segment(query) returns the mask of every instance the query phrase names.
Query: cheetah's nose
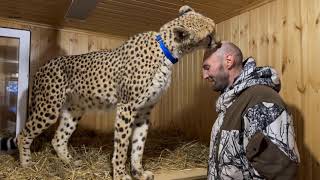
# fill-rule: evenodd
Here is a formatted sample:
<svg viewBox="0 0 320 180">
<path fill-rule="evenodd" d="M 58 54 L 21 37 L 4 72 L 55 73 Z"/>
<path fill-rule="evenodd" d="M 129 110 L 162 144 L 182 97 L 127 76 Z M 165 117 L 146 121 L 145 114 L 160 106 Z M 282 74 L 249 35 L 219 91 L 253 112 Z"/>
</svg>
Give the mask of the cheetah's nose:
<svg viewBox="0 0 320 180">
<path fill-rule="evenodd" d="M 209 40 L 208 44 L 208 48 L 211 48 L 212 40 L 212 36 L 210 35 L 208 35 Z"/>
<path fill-rule="evenodd" d="M 208 44 L 208 48 L 213 49 L 213 48 L 216 49 L 220 48 L 222 44 L 220 40 L 217 40 L 217 37 L 212 35 L 211 33 L 210 35 L 208 35 L 209 42 Z"/>
</svg>

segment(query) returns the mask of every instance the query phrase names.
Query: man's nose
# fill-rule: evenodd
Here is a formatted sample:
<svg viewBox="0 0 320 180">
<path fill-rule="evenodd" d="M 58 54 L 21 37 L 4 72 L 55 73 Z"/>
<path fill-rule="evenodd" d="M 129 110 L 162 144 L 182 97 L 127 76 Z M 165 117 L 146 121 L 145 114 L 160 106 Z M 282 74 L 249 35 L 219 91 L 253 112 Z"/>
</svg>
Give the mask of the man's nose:
<svg viewBox="0 0 320 180">
<path fill-rule="evenodd" d="M 202 74 L 203 78 L 204 79 L 208 79 L 209 76 L 208 75 L 204 70 Z"/>
</svg>

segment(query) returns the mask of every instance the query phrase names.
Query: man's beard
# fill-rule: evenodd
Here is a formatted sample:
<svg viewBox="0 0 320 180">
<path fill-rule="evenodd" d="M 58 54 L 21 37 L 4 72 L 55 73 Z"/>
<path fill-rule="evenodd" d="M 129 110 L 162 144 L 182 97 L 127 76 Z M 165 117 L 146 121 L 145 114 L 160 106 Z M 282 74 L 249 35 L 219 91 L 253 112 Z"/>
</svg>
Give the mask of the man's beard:
<svg viewBox="0 0 320 180">
<path fill-rule="evenodd" d="M 211 84 L 212 82 L 211 86 L 214 91 L 219 92 L 223 92 L 228 86 L 228 74 L 222 70 L 216 77 L 212 77 L 210 78 L 211 80 Z"/>
</svg>

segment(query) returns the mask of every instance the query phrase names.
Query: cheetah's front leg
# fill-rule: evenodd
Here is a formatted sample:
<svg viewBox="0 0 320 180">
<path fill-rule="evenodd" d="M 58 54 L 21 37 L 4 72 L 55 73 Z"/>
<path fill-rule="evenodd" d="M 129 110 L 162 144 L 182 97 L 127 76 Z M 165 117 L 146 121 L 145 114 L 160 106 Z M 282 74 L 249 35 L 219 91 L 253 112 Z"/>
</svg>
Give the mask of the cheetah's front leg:
<svg viewBox="0 0 320 180">
<path fill-rule="evenodd" d="M 140 111 L 136 119 L 133 127 L 132 142 L 131 163 L 131 172 L 133 176 L 137 179 L 142 180 L 150 180 L 154 179 L 154 176 L 152 172 L 143 170 L 142 161 L 143 153 L 148 130 L 149 123 L 149 119 L 151 108 L 149 108 L 142 111 Z"/>
<path fill-rule="evenodd" d="M 134 120 L 135 113 L 130 105 L 126 105 L 122 104 L 117 106 L 117 111 L 115 124 L 114 139 L 114 151 L 112 160 L 113 168 L 113 178 L 116 180 L 131 180 L 131 178 L 126 172 L 125 166 L 127 158 L 127 154 L 129 142 L 129 138 L 131 137 L 132 129 L 132 124 Z"/>
</svg>

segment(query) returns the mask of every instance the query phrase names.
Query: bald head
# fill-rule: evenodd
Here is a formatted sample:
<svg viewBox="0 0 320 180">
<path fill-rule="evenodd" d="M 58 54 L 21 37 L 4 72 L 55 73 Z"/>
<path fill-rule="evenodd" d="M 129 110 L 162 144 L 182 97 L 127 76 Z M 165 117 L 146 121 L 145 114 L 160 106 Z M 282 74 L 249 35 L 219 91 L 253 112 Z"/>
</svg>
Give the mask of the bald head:
<svg viewBox="0 0 320 180">
<path fill-rule="evenodd" d="M 204 56 L 204 60 L 208 59 L 212 54 L 214 54 L 222 60 L 224 55 L 231 55 L 234 57 L 235 61 L 235 66 L 242 66 L 243 55 L 240 49 L 234 44 L 230 42 L 225 41 L 224 40 L 219 48 L 210 49 L 206 50 Z"/>
<path fill-rule="evenodd" d="M 205 52 L 202 70 L 203 70 L 203 78 L 207 80 L 212 83 L 213 90 L 218 91 L 223 91 L 227 87 L 233 84 L 235 78 L 241 73 L 242 69 L 242 62 L 243 56 L 241 50 L 237 46 L 230 42 L 222 42 L 220 47 L 214 49 L 210 49 Z"/>
</svg>

